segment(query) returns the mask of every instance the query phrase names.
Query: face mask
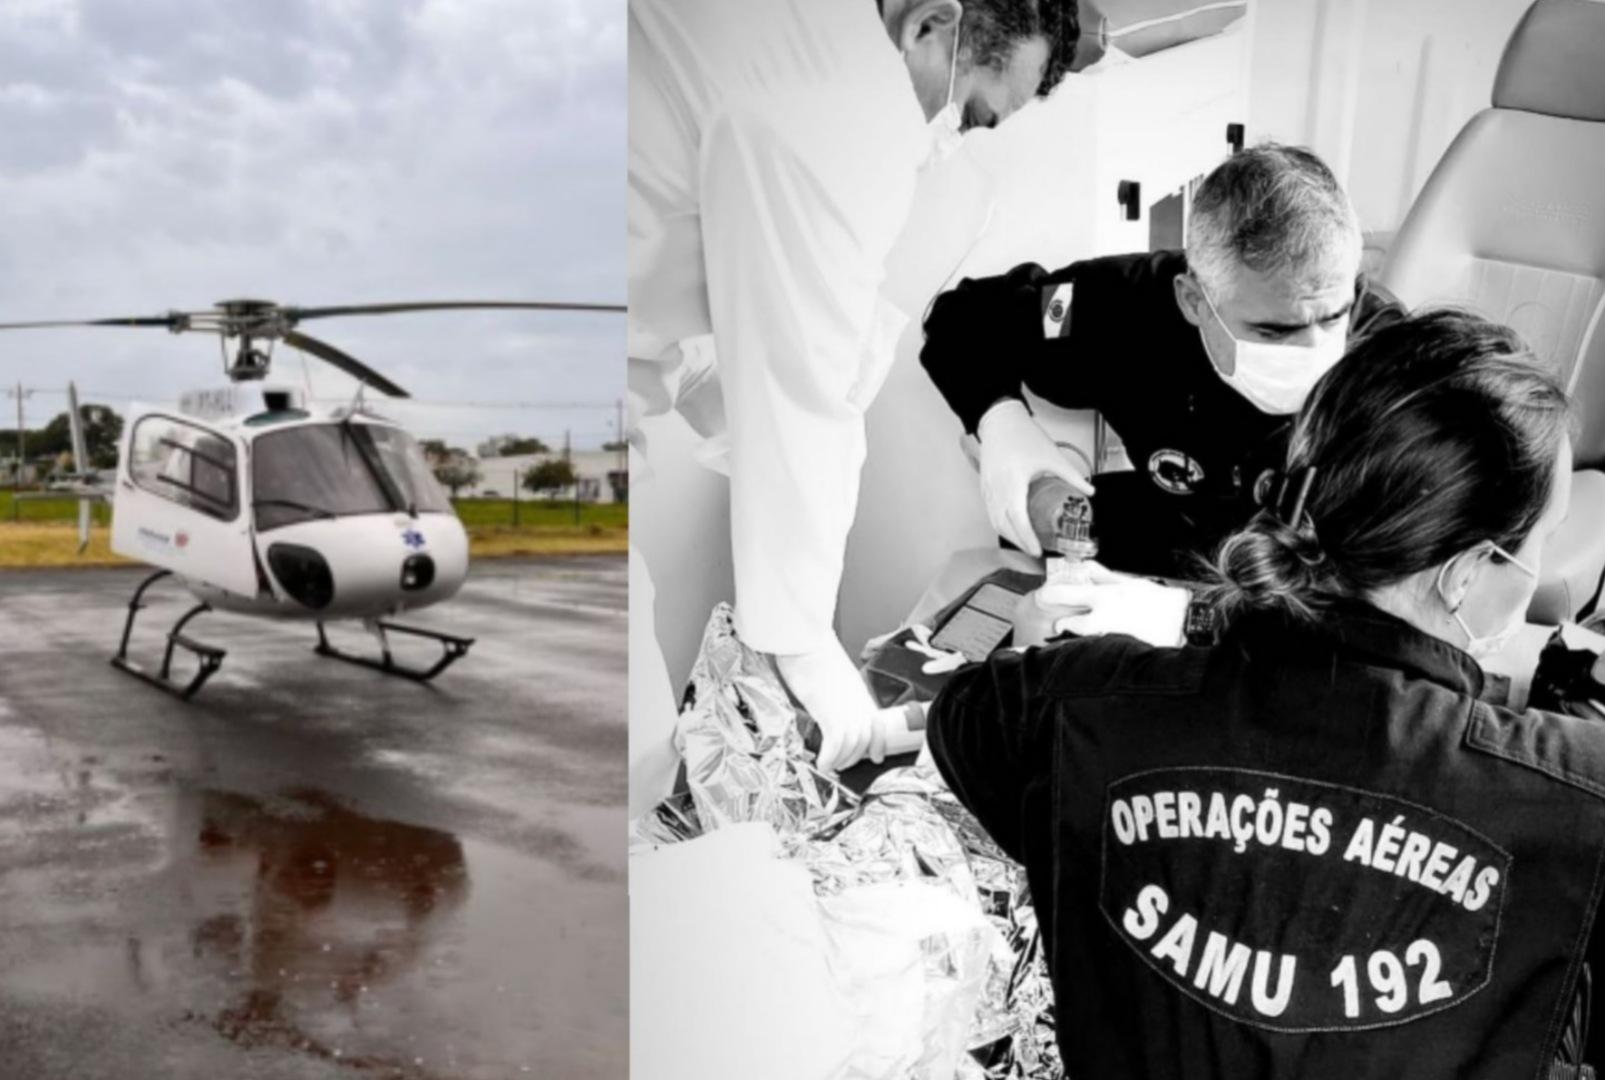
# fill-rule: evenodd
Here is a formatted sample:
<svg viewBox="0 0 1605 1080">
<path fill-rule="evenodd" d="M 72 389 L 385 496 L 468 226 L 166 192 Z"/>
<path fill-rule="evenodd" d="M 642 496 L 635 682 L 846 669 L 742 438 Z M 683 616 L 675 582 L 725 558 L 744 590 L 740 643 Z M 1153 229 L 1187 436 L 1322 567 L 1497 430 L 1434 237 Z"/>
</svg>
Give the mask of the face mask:
<svg viewBox="0 0 1605 1080">
<path fill-rule="evenodd" d="M 1464 651 L 1479 661 L 1498 654 L 1524 625 L 1524 610 L 1518 607 L 1506 625 L 1495 633 L 1479 637 L 1475 635 L 1459 613 L 1459 604 L 1449 605 L 1443 591 L 1442 578 L 1449 565 L 1447 562 L 1440 570 L 1436 589 L 1448 608 L 1449 612 L 1468 639 Z M 1533 570 L 1497 545 L 1491 545 L 1492 550 L 1521 570 L 1530 577 L 1536 579 L 1537 575 Z"/>
<path fill-rule="evenodd" d="M 1298 412 L 1318 380 L 1342 358 L 1345 344 L 1343 339 L 1329 334 L 1312 347 L 1240 340 L 1233 336 L 1206 293 L 1202 293 L 1206 304 L 1222 330 L 1233 344 L 1232 373 L 1227 375 L 1217 360 L 1215 367 L 1224 381 L 1261 411 L 1271 415 L 1289 415 Z M 1210 346 L 1200 327 L 1200 334 L 1207 354 Z"/>
<path fill-rule="evenodd" d="M 955 31 L 946 104 L 928 123 L 927 129 L 932 149 L 925 165 L 930 166 L 947 158 L 957 150 L 962 140 L 962 113 L 958 104 L 953 98 L 956 82 L 957 59 L 959 54 L 960 22 L 955 25 Z"/>
</svg>

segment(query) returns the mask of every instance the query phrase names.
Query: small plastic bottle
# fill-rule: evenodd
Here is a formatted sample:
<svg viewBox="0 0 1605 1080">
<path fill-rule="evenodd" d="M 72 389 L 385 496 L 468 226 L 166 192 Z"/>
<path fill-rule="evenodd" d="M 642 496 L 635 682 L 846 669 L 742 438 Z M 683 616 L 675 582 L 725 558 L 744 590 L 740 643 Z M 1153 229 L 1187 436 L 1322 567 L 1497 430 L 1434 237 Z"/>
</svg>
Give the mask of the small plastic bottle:
<svg viewBox="0 0 1605 1080">
<path fill-rule="evenodd" d="M 1049 560 L 1048 577 L 1056 583 L 1084 579 L 1083 562 L 1096 556 L 1098 548 L 1092 536 L 1092 513 L 1090 501 L 1067 482 L 1056 476 L 1045 474 L 1033 479 L 1028 492 L 1028 514 L 1031 526 Z"/>
</svg>

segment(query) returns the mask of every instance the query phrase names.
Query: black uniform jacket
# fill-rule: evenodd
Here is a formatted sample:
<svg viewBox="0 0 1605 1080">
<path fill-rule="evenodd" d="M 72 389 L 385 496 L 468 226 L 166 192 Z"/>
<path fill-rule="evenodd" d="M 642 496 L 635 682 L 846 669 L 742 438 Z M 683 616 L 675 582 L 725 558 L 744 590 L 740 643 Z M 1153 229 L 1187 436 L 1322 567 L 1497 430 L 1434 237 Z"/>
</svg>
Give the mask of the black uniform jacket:
<svg viewBox="0 0 1605 1080">
<path fill-rule="evenodd" d="M 1173 280 L 1188 267 L 1181 251 L 1088 259 L 1051 272 L 1030 263 L 999 277 L 966 280 L 936 300 L 926 324 L 921 363 L 968 431 L 973 432 L 986 411 L 1001 398 L 1021 398 L 1021 386 L 1066 409 L 1097 409 L 1124 443 L 1135 472 L 1107 474 L 1096 482 L 1093 518 L 1104 562 L 1117 569 L 1176 577 L 1191 577 L 1191 555 L 1208 555 L 1224 536 L 1247 521 L 1256 510 L 1255 492 L 1284 461 L 1291 418 L 1265 414 L 1222 381 L 1203 347 L 1198 328 L 1187 322 L 1176 305 Z M 1351 316 L 1350 339 L 1403 313 L 1394 298 L 1362 281 Z"/>
<path fill-rule="evenodd" d="M 1528 1078 L 1554 1057 L 1591 931 L 1605 870 L 1605 725 L 1555 714 L 1500 710 L 1477 700 L 1482 672 L 1466 654 L 1366 605 L 1353 604 L 1314 626 L 1263 613 L 1241 618 L 1210 648 L 1157 649 L 1123 636 L 1086 638 L 999 657 L 957 672 L 929 711 L 929 745 L 952 788 L 1005 850 L 1027 868 L 1057 999 L 1058 1036 L 1068 1076 L 1110 1078 Z"/>
</svg>

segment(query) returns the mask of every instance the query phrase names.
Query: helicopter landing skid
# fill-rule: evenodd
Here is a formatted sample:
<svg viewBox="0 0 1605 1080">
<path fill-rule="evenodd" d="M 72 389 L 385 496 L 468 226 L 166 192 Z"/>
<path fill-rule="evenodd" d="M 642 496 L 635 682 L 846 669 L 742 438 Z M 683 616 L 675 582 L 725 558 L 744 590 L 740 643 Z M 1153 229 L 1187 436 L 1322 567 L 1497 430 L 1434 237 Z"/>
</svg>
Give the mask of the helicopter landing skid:
<svg viewBox="0 0 1605 1080">
<path fill-rule="evenodd" d="M 318 654 L 422 683 L 430 681 L 467 653 L 475 639 L 458 637 L 424 629 L 375 620 L 365 624 L 380 642 L 381 659 L 355 655 L 341 650 L 329 644 L 322 621 L 317 623 L 319 641 L 315 649 Z M 416 668 L 397 662 L 392 655 L 387 635 L 392 632 L 432 640 L 442 645 L 442 654 L 434 664 L 427 668 Z"/>
<path fill-rule="evenodd" d="M 158 570 L 142 582 L 129 602 L 127 616 L 118 652 L 110 661 L 114 667 L 185 700 L 190 699 L 217 670 L 226 655 L 226 650 L 197 641 L 183 633 L 185 626 L 197 616 L 213 610 L 204 601 L 194 606 L 180 618 L 167 635 L 167 641 L 159 671 L 153 672 L 128 659 L 128 647 L 137 613 L 146 606 L 142 601 L 147 588 L 171 574 L 169 570 Z M 171 679 L 172 665 L 176 649 L 184 649 L 198 660 L 198 668 L 187 684 L 181 685 Z"/>
</svg>

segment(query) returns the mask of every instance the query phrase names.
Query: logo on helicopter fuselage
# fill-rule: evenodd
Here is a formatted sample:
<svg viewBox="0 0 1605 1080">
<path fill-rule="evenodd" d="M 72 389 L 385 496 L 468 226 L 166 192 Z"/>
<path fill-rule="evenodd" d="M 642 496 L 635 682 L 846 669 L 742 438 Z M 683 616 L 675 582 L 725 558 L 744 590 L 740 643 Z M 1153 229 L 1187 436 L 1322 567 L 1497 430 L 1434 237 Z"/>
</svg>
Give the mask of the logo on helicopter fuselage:
<svg viewBox="0 0 1605 1080">
<path fill-rule="evenodd" d="M 415 529 L 407 529 L 401 535 L 403 542 L 410 548 L 414 550 L 420 550 L 426 546 L 427 541 L 423 534 Z"/>
<path fill-rule="evenodd" d="M 142 526 L 137 529 L 137 535 L 140 540 L 149 544 L 169 547 L 173 547 L 173 538 L 167 534 Z"/>
</svg>

